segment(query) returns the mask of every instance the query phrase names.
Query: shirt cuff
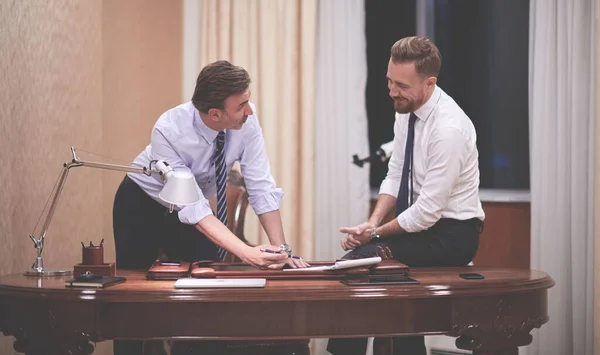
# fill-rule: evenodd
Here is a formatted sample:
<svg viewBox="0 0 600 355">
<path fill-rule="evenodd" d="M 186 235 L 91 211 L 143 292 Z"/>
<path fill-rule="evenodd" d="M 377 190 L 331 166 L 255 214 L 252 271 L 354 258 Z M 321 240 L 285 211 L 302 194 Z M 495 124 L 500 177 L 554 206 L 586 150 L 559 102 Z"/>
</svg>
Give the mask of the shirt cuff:
<svg viewBox="0 0 600 355">
<path fill-rule="evenodd" d="M 253 209 L 256 214 L 259 215 L 276 210 L 280 209 L 280 204 L 283 197 L 283 189 L 277 188 L 269 192 L 261 195 L 249 197 L 249 202 Z"/>
<path fill-rule="evenodd" d="M 410 221 L 408 210 L 407 210 L 398 215 L 397 220 L 401 228 L 407 232 L 412 233 L 418 232 L 422 230 L 411 220 Z"/>
<path fill-rule="evenodd" d="M 178 214 L 179 219 L 182 223 L 187 224 L 194 225 L 207 216 L 214 214 L 209 204 L 209 202 L 205 197 L 202 200 L 195 204 L 189 205 L 182 207 Z"/>
<path fill-rule="evenodd" d="M 397 197 L 399 190 L 400 185 L 400 181 L 396 181 L 391 179 L 385 178 L 380 187 L 379 194 L 385 194 Z"/>
<path fill-rule="evenodd" d="M 403 212 L 396 218 L 401 228 L 410 233 L 414 233 L 423 231 L 428 229 L 435 224 L 437 220 L 429 220 L 421 213 L 416 208 L 416 204 L 414 204 Z"/>
</svg>

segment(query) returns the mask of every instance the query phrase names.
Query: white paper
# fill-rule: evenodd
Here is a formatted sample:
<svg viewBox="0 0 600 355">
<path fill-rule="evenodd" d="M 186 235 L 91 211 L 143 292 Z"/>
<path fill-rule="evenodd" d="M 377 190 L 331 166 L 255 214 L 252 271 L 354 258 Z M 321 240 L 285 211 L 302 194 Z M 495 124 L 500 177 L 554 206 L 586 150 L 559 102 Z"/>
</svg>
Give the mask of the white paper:
<svg viewBox="0 0 600 355">
<path fill-rule="evenodd" d="M 212 279 L 183 278 L 182 278 L 176 281 L 174 285 L 175 288 L 238 288 L 261 287 L 265 287 L 266 283 L 266 278 L 240 278 L 236 279 L 232 278 Z"/>
<path fill-rule="evenodd" d="M 322 266 L 318 266 L 305 268 L 287 269 L 282 269 L 285 271 L 308 271 L 333 270 L 337 270 L 363 266 L 372 265 L 381 262 L 381 257 L 373 257 L 369 258 L 355 259 L 350 260 L 338 261 L 332 265 Z"/>
</svg>

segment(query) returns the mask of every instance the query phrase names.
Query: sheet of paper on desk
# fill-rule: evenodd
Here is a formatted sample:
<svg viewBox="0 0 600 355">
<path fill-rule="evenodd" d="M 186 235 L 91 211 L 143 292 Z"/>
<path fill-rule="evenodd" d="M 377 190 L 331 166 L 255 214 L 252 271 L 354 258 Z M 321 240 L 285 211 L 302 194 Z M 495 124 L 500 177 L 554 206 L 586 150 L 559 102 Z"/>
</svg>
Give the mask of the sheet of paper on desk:
<svg viewBox="0 0 600 355">
<path fill-rule="evenodd" d="M 305 268 L 287 269 L 282 269 L 285 271 L 304 271 L 311 270 L 311 271 L 318 270 L 316 271 L 325 270 L 337 270 L 350 268 L 355 267 L 366 266 L 376 264 L 382 261 L 381 257 L 372 257 L 370 258 L 354 259 L 350 260 L 336 261 L 334 265 L 318 266 Z"/>
<path fill-rule="evenodd" d="M 266 278 L 241 278 L 237 279 L 233 278 L 221 279 L 207 279 L 185 278 L 181 278 L 176 281 L 174 285 L 175 288 L 238 288 L 261 287 L 265 287 L 266 283 Z"/>
</svg>

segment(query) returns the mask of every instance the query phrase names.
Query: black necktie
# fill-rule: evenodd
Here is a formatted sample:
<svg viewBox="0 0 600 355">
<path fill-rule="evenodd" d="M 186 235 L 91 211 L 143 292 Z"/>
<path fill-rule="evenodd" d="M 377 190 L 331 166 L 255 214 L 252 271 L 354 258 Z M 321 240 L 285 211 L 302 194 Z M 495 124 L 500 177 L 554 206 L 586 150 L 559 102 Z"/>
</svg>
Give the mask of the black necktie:
<svg viewBox="0 0 600 355">
<path fill-rule="evenodd" d="M 396 216 L 397 216 L 409 207 L 409 173 L 411 169 L 413 153 L 414 137 L 414 128 L 417 117 L 414 113 L 411 113 L 409 119 L 407 136 L 405 150 L 401 181 L 396 203 Z"/>
<path fill-rule="evenodd" d="M 227 215 L 226 192 L 226 170 L 224 158 L 224 152 L 225 132 L 221 130 L 218 134 L 216 141 L 215 166 L 216 183 L 217 191 L 217 218 L 227 227 Z M 226 250 L 218 246 L 217 247 L 217 260 L 222 261 L 225 255 Z"/>
</svg>

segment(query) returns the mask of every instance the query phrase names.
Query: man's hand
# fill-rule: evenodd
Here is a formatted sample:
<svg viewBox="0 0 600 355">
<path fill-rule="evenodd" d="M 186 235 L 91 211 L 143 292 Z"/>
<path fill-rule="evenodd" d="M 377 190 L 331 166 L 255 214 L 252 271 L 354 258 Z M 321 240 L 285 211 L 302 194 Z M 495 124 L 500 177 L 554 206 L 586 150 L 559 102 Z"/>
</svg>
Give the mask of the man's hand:
<svg viewBox="0 0 600 355">
<path fill-rule="evenodd" d="M 344 250 L 354 249 L 371 241 L 371 230 L 376 227 L 367 222 L 366 222 L 354 227 L 344 227 L 340 228 L 340 232 L 347 233 L 347 236 L 341 241 L 341 245 Z"/>
<path fill-rule="evenodd" d="M 255 267 L 261 269 L 281 269 L 288 261 L 288 255 L 277 247 L 266 244 L 254 247 L 248 247 L 247 249 L 240 257 L 242 261 Z M 275 251 L 277 253 L 272 253 L 262 252 L 261 249 L 267 249 Z"/>
<path fill-rule="evenodd" d="M 297 259 L 295 258 L 297 257 L 288 257 L 287 264 L 288 265 L 292 268 L 305 268 L 310 266 L 310 264 L 309 264 L 301 258 Z"/>
</svg>

